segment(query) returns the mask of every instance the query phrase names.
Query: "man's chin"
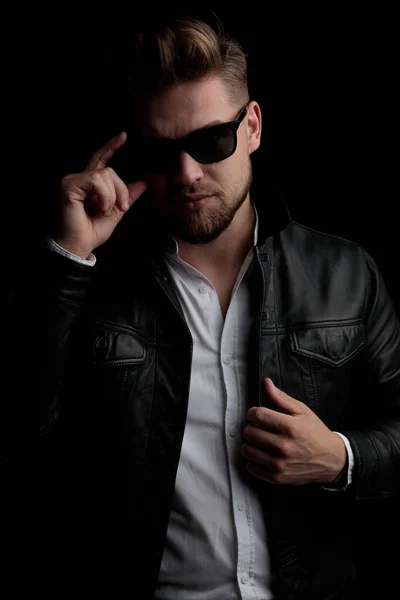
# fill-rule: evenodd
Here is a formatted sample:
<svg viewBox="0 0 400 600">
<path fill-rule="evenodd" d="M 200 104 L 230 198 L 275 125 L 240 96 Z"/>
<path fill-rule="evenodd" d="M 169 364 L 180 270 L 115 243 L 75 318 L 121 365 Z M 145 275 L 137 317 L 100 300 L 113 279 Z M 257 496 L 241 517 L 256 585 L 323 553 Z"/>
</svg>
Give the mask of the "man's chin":
<svg viewBox="0 0 400 600">
<path fill-rule="evenodd" d="M 191 222 L 174 221 L 170 221 L 169 233 L 185 242 L 198 245 L 208 244 L 218 238 L 229 226 L 231 222 L 231 218 L 223 221 L 215 222 L 214 220 L 212 227 L 208 226 L 208 228 L 204 222 L 202 224 L 200 214 L 198 219 L 191 219 Z M 207 224 L 210 225 L 210 219 Z"/>
<path fill-rule="evenodd" d="M 218 231 L 206 232 L 199 232 L 193 233 L 185 231 L 181 231 L 180 233 L 176 232 L 174 235 L 179 239 L 187 243 L 195 245 L 204 245 L 210 243 L 216 239 L 221 235 L 222 231 Z"/>
</svg>

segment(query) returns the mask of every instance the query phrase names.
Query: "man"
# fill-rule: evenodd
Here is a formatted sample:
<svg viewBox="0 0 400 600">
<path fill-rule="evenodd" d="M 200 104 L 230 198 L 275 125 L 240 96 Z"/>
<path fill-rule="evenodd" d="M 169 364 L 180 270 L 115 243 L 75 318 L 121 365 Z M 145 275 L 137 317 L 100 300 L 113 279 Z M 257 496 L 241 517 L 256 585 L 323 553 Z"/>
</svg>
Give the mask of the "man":
<svg viewBox="0 0 400 600">
<path fill-rule="evenodd" d="M 131 124 L 92 156 L 84 172 L 66 175 L 62 182 L 61 227 L 50 236 L 37 277 L 36 322 L 43 340 L 42 437 L 51 442 L 58 488 L 44 510 L 57 525 L 57 552 L 76 574 L 80 556 L 87 581 L 102 587 L 110 571 L 127 596 L 142 599 L 244 600 L 356 598 L 356 587 L 351 539 L 351 512 L 359 499 L 394 495 L 399 492 L 400 326 L 374 260 L 358 244 L 308 229 L 290 219 L 278 194 L 253 197 L 251 156 L 261 144 L 262 117 L 259 105 L 248 97 L 245 56 L 237 42 L 218 35 L 203 21 L 176 20 L 149 37 L 138 36 L 137 53 L 146 70 L 135 81 Z M 138 177 L 126 185 L 109 164 L 124 149 L 135 161 Z M 122 218 L 129 223 L 129 238 L 113 245 L 113 232 Z M 101 258 L 101 245 L 110 253 Z"/>
</svg>

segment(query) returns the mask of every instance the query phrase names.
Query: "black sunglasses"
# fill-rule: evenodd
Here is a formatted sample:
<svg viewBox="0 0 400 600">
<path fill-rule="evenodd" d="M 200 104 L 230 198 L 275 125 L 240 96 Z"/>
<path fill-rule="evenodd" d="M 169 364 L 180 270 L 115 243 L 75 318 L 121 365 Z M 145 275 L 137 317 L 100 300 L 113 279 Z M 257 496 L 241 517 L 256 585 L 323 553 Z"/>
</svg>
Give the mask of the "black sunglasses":
<svg viewBox="0 0 400 600">
<path fill-rule="evenodd" d="M 229 157 L 237 150 L 237 129 L 246 115 L 248 103 L 241 110 L 236 120 L 197 130 L 182 138 L 176 139 L 170 139 L 154 136 L 139 135 L 136 139 L 140 171 L 149 173 L 165 173 L 170 171 L 175 165 L 180 152 L 186 152 L 199 163 L 205 164 L 219 162 Z"/>
</svg>

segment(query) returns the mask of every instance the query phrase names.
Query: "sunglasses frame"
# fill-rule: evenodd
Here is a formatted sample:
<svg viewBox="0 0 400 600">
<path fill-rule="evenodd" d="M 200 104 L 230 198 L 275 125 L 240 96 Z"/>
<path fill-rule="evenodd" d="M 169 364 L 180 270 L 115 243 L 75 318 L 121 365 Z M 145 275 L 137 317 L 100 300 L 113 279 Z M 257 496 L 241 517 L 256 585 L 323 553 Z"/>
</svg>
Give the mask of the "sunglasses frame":
<svg viewBox="0 0 400 600">
<path fill-rule="evenodd" d="M 181 138 L 173 139 L 163 138 L 155 136 L 149 136 L 141 135 L 140 138 L 142 141 L 147 140 L 156 140 L 160 143 L 165 144 L 165 147 L 170 151 L 175 153 L 183 151 L 187 153 L 198 162 L 202 164 L 210 164 L 223 161 L 233 155 L 237 147 L 237 131 L 247 112 L 248 102 L 240 111 L 239 115 L 235 120 L 228 122 L 215 125 L 208 128 L 200 129 L 196 130 Z M 230 128 L 234 134 L 234 144 L 232 152 L 220 159 L 211 161 L 199 159 L 191 149 L 190 151 L 190 140 L 206 132 L 213 132 L 226 127 Z"/>
</svg>

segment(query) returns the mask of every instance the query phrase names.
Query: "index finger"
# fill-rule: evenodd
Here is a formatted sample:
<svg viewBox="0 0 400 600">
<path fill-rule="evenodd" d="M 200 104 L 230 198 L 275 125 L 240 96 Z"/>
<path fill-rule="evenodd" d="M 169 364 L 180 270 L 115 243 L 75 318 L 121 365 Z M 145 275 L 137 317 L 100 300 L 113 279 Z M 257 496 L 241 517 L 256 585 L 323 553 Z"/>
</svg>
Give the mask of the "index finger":
<svg viewBox="0 0 400 600">
<path fill-rule="evenodd" d="M 294 417 L 266 407 L 252 406 L 247 413 L 247 420 L 263 429 L 271 432 L 278 433 L 285 431 L 290 427 L 291 421 Z"/>
<path fill-rule="evenodd" d="M 126 132 L 120 132 L 119 134 L 107 141 L 105 145 L 95 152 L 90 159 L 84 171 L 88 171 L 105 168 L 108 162 L 113 156 L 118 149 L 126 142 L 127 136 Z"/>
</svg>

